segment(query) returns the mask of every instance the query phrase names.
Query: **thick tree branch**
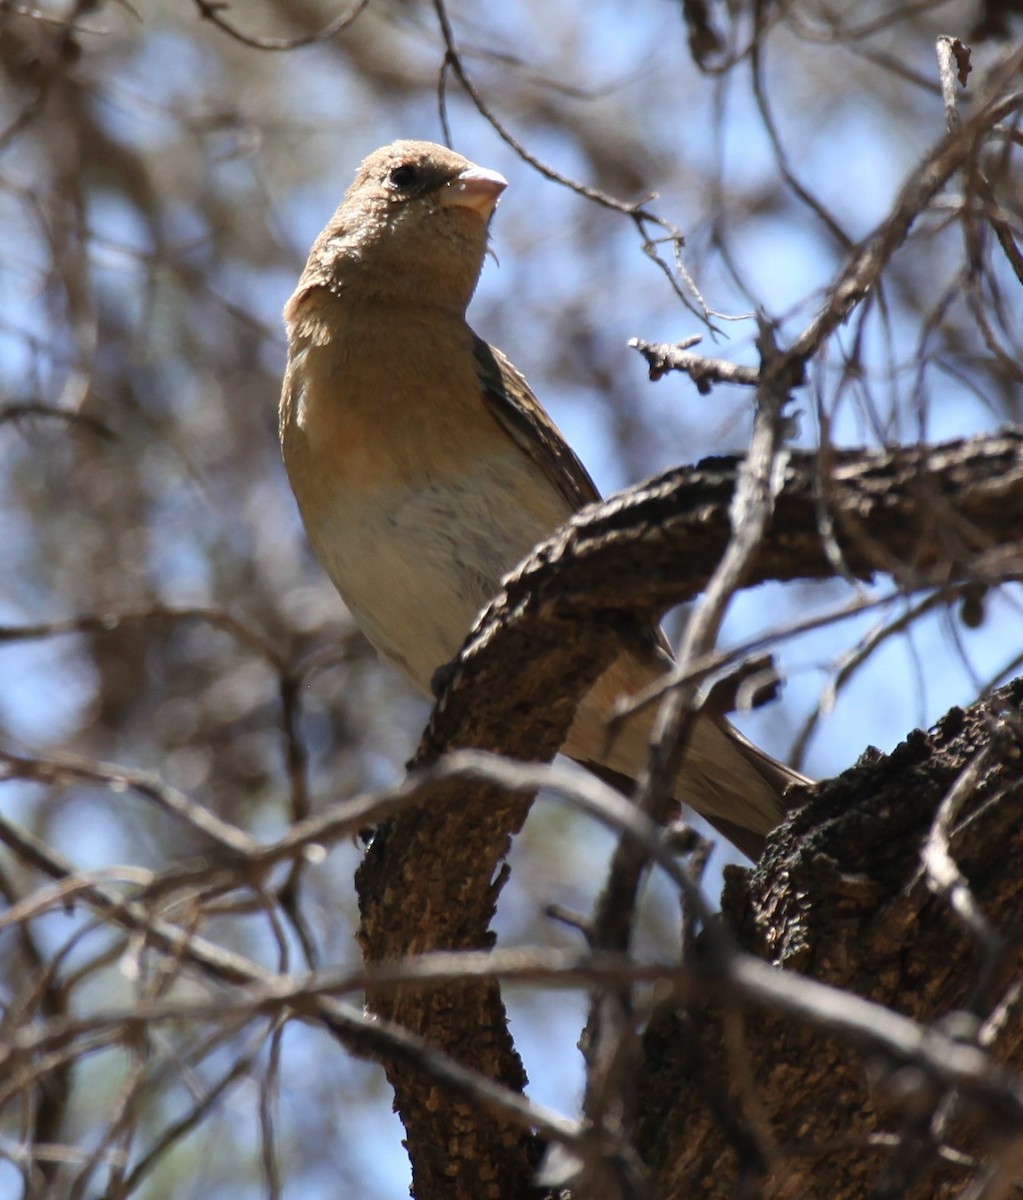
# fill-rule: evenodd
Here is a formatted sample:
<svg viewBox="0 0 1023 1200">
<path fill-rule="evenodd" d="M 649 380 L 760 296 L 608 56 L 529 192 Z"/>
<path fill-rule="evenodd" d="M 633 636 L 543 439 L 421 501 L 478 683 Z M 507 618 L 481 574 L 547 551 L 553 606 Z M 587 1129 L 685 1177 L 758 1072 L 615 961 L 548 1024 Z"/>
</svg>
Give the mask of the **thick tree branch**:
<svg viewBox="0 0 1023 1200">
<path fill-rule="evenodd" d="M 477 747 L 524 759 L 547 760 L 558 750 L 581 695 L 643 623 L 703 590 L 731 535 L 729 514 L 739 461 L 731 457 L 672 471 L 582 513 L 526 561 L 480 620 L 451 672 L 414 761 L 423 766 L 454 747 Z M 791 455 L 769 535 L 745 576 L 746 587 L 769 579 L 830 578 L 838 553 L 847 571 L 862 579 L 889 570 L 907 586 L 943 586 L 964 579 L 1017 576 L 1023 535 L 1023 433 L 1010 431 L 997 436 L 929 448 Z M 369 964 L 435 949 L 477 948 L 492 945 L 490 922 L 504 878 L 498 869 L 530 803 L 484 783 L 458 783 L 428 805 L 403 814 L 380 830 L 358 875 L 364 953 Z M 392 1062 L 388 1068 L 408 1131 L 421 1200 L 440 1193 L 428 1181 L 442 1182 L 448 1197 L 518 1196 L 537 1153 L 526 1137 L 433 1093 L 433 1084 L 414 1071 Z M 508 1033 L 498 987 L 490 983 L 368 996 L 373 1010 L 432 1039 L 456 1058 L 513 1088 L 523 1085 L 523 1072 Z"/>
<path fill-rule="evenodd" d="M 1019 1003 L 1023 893 L 1017 866 L 1023 845 L 1020 805 L 1023 795 L 1023 680 L 964 711 L 953 709 L 931 733 L 915 732 L 888 757 L 876 753 L 819 788 L 773 839 L 756 873 L 732 872 L 724 898 L 725 918 L 748 952 L 789 969 L 855 993 L 993 1056 L 984 1077 L 1005 1091 L 982 1116 L 974 1104 L 980 1094 L 946 1091 L 959 1082 L 939 1077 L 912 1051 L 870 1071 L 861 1052 L 852 1049 L 838 1008 L 832 1031 L 812 1026 L 797 1009 L 743 1017 L 737 1040 L 722 1006 L 665 1007 L 648 1028 L 641 1090 L 640 1152 L 654 1173 L 654 1193 L 669 1200 L 699 1194 L 712 1200 L 755 1192 L 764 1181 L 751 1178 L 742 1138 L 714 1117 L 704 1091 L 708 1080 L 732 1098 L 731 1121 L 765 1148 L 770 1196 L 790 1200 L 811 1194 L 846 1200 L 882 1195 L 918 1200 L 961 1196 L 964 1181 L 985 1155 L 1020 1137 L 1019 1121 L 1008 1114 L 1021 1096 L 1018 1069 L 1023 1059 L 1023 1015 Z M 937 836 L 955 868 L 958 897 L 936 884 L 920 847 Z M 978 938 L 974 921 L 963 918 L 965 895 L 970 913 L 982 913 L 989 936 Z M 1016 1065 L 1017 1074 L 1000 1073 L 995 1063 Z"/>
</svg>

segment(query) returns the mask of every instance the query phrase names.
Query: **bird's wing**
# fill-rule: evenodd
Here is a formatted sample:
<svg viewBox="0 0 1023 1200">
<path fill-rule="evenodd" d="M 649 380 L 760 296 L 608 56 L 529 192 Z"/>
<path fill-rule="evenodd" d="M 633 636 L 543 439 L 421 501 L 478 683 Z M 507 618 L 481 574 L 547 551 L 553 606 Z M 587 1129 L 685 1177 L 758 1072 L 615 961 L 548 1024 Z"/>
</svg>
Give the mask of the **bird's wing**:
<svg viewBox="0 0 1023 1200">
<path fill-rule="evenodd" d="M 473 350 L 485 402 L 496 420 L 521 449 L 525 451 L 573 508 L 600 501 L 602 497 L 588 472 L 534 395 L 525 379 L 502 352 L 475 336 Z M 661 628 L 651 627 L 651 657 L 661 670 L 669 669 L 673 662 L 670 645 Z"/>
<path fill-rule="evenodd" d="M 502 353 L 478 337 L 474 337 L 473 352 L 485 402 L 489 410 L 504 430 L 541 470 L 548 480 L 574 509 L 602 499 L 597 488 L 587 471 L 531 391 L 525 379 Z"/>
</svg>

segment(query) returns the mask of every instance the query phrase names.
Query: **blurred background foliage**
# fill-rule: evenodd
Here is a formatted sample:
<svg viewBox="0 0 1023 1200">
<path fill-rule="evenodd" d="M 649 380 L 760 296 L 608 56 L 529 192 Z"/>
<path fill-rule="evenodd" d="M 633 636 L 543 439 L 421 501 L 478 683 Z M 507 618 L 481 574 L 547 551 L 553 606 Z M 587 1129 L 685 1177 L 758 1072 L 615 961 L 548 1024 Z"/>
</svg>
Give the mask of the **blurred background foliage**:
<svg viewBox="0 0 1023 1200">
<path fill-rule="evenodd" d="M 1020 28 L 996 4 L 835 1 L 714 5 L 598 0 L 369 0 L 339 32 L 315 37 L 346 11 L 332 0 L 250 0 L 227 7 L 177 0 L 0 5 L 0 735 L 5 751 L 25 759 L 117 764 L 97 774 L 12 770 L 0 791 L 1 810 L 82 871 L 129 865 L 157 871 L 204 852 L 192 829 L 156 807 L 123 773 L 141 770 L 260 837 L 275 836 L 304 811 L 398 779 L 428 710 L 366 647 L 306 546 L 278 456 L 275 412 L 285 352 L 279 314 L 309 249 L 365 153 L 399 136 L 442 140 L 445 119 L 457 149 L 510 179 L 472 316 L 476 329 L 512 356 L 607 492 L 672 464 L 743 446 L 751 418 L 748 395 L 720 388 L 703 397 L 681 376 L 651 386 L 628 338 L 675 341 L 702 332 L 706 351 L 753 363 L 756 307 L 790 337 L 807 322 L 850 247 L 885 217 L 903 179 L 945 129 L 934 54 L 938 34 L 974 39 L 968 98 Z M 72 1068 L 49 1130 L 34 1122 L 30 1088 L 11 1095 L 0 1125 L 0 1196 L 265 1196 L 275 1159 L 284 1196 L 404 1195 L 408 1173 L 382 1077 L 315 1031 L 289 1025 L 276 1046 L 262 1025 L 217 1030 L 213 1025 L 110 1042 Z M 884 287 L 827 348 L 797 399 L 800 443 L 853 445 L 963 437 L 1021 419 L 1020 283 L 990 235 L 970 244 L 950 190 L 895 259 Z M 819 777 L 842 770 L 871 742 L 884 748 L 1011 671 L 1019 653 L 1019 594 L 1009 587 L 986 597 L 980 625 L 937 602 L 912 620 L 914 598 L 879 580 L 879 609 L 776 646 L 789 683 L 781 701 L 739 723 L 780 758 L 805 742 L 804 769 Z M 79 907 L 49 906 L 35 921 L 0 932 L 0 994 L 9 1024 L 44 1016 L 42 963 L 51 962 L 66 1011 L 84 1016 L 163 988 L 138 946 Z M 541 915 L 548 902 L 587 912 L 607 848 L 602 836 L 559 808 L 539 806 L 515 850 L 498 926 L 506 943 L 573 938 Z M 581 1074 L 574 1047 L 583 1001 L 511 997 L 515 1029 L 538 1099 L 571 1106 Z M 346 844 L 303 872 L 299 905 L 321 962 L 357 962 L 352 872 L 360 851 Z M 666 243 L 653 262 L 632 218 L 546 177 L 504 141 L 446 71 L 441 15 L 451 22 L 464 68 L 496 117 L 543 165 L 627 203 L 656 193 L 647 206 L 685 235 L 680 277 Z M 840 605 L 853 590 L 841 583 L 761 588 L 737 598 L 725 634 L 735 644 Z M 202 913 L 202 932 L 276 968 L 302 966 L 301 937 L 251 902 Z M 988 166 L 998 203 L 1018 237 L 1022 188 L 1011 134 Z M 4 893 L 12 905 L 44 882 L 23 864 L 0 855 Z M 200 1114 L 125 1191 L 124 1178 L 185 1113 Z M 676 916 L 653 888 L 644 936 L 672 937 Z M 33 1134 L 62 1162 L 40 1172 L 23 1161 Z M 799 738 L 824 696 L 827 712 Z"/>
</svg>

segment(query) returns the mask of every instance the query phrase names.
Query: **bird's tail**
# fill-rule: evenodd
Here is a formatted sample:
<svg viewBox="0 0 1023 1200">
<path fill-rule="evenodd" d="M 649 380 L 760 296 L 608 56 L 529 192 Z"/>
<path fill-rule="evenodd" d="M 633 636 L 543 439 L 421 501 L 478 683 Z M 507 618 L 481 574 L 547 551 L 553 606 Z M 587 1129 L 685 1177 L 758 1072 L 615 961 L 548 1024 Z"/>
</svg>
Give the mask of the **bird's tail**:
<svg viewBox="0 0 1023 1200">
<path fill-rule="evenodd" d="M 717 830 L 753 861 L 760 858 L 767 835 L 779 824 L 798 797 L 797 785 L 807 785 L 810 780 L 760 750 L 722 717 L 701 714 L 693 729 L 676 786 L 676 798 L 698 812 Z M 628 793 L 649 752 L 656 705 L 609 726 L 607 720 L 618 697 L 633 694 L 650 681 L 650 668 L 623 655 L 605 674 L 581 703 L 564 752 Z"/>
</svg>

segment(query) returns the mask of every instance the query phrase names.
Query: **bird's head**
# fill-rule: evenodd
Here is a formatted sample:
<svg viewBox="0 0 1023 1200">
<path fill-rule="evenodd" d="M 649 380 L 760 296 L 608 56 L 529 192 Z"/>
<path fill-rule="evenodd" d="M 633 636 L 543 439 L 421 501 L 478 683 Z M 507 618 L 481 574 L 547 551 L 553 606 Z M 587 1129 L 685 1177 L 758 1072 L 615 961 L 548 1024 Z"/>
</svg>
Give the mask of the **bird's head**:
<svg viewBox="0 0 1023 1200">
<path fill-rule="evenodd" d="M 363 301 L 436 305 L 464 312 L 476 286 L 486 250 L 489 221 L 507 182 L 499 173 L 481 168 L 455 152 L 432 142 L 398 141 L 375 151 L 363 161 L 341 204 L 314 245 L 298 291 L 322 285 L 342 298 L 351 290 Z"/>
</svg>

